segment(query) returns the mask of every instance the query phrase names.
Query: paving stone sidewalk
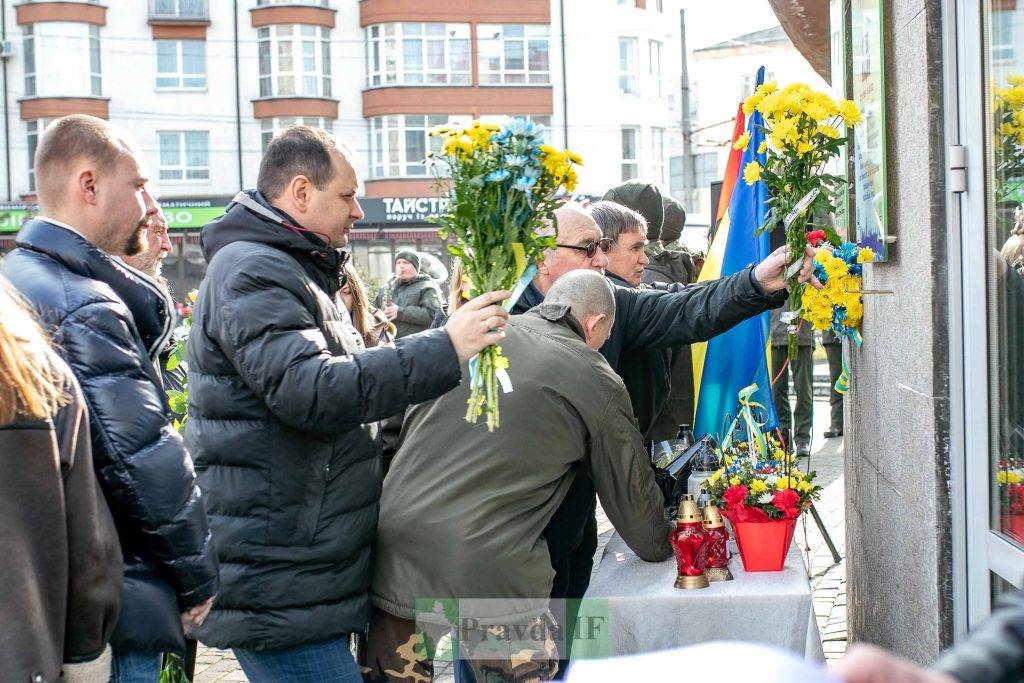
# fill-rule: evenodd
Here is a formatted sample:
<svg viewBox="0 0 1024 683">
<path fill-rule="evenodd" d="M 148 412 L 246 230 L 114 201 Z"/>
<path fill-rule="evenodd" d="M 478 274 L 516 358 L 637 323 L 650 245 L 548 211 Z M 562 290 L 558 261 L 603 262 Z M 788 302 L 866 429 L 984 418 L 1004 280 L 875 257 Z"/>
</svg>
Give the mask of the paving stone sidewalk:
<svg viewBox="0 0 1024 683">
<path fill-rule="evenodd" d="M 809 515 L 805 515 L 796 532 L 796 541 L 810 559 L 810 579 L 816 616 L 827 663 L 835 662 L 845 654 L 847 644 L 846 593 L 845 563 L 835 564 L 822 535 Z M 816 508 L 840 555 L 845 558 L 844 452 L 842 439 L 825 440 L 822 434 L 828 422 L 828 406 L 826 397 L 815 397 L 814 425 L 818 425 L 812 445 L 810 468 L 817 472 L 818 481 L 825 487 Z M 233 682 L 248 681 L 231 652 L 199 646 L 195 683 Z M 613 531 L 611 524 L 599 507 L 598 514 L 599 545 L 595 559 L 595 568 Z M 438 662 L 438 674 L 434 679 L 439 683 L 447 683 L 453 680 L 449 667 Z M 807 469 L 806 462 L 801 462 L 801 468 Z"/>
</svg>

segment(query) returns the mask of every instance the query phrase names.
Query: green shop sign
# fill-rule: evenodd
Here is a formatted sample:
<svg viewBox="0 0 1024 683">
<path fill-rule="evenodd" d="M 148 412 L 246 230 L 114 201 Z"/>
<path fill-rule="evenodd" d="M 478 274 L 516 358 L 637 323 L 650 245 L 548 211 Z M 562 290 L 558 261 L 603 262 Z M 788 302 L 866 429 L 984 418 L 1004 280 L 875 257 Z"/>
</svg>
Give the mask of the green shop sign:
<svg viewBox="0 0 1024 683">
<path fill-rule="evenodd" d="M 169 199 L 161 201 L 161 207 L 168 220 L 169 228 L 173 230 L 197 230 L 216 218 L 224 214 L 232 197 L 199 197 L 188 199 Z M 25 221 L 38 214 L 38 205 L 25 203 L 0 203 L 0 233 L 16 233 Z"/>
<path fill-rule="evenodd" d="M 38 208 L 36 204 L 16 203 L 0 203 L 0 234 L 18 232 L 24 222 L 38 213 Z"/>
</svg>

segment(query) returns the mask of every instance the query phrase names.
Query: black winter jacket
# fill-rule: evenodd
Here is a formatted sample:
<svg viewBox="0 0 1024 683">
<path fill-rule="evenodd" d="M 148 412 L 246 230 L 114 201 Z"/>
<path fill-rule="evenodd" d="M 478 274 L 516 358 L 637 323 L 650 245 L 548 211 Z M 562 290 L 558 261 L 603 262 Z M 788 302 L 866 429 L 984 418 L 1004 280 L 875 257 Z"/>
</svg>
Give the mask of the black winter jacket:
<svg viewBox="0 0 1024 683">
<path fill-rule="evenodd" d="M 259 203 L 259 211 L 233 202 L 225 215 L 203 228 L 201 242 L 209 266 L 196 301 L 187 353 L 190 395 L 186 439 L 195 456 L 208 513 L 218 540 L 223 588 L 210 616 L 197 632 L 200 641 L 219 647 L 282 649 L 364 631 L 368 622 L 371 548 L 376 528 L 382 480 L 380 454 L 373 422 L 452 390 L 460 381 L 460 364 L 446 331 L 436 330 L 398 340 L 394 347 L 377 347 L 346 356 L 341 338 L 346 334 L 334 303 L 342 257 L 315 237 L 281 226 L 281 219 L 296 223 L 253 191 L 246 201 Z"/>
<path fill-rule="evenodd" d="M 641 433 L 646 433 L 663 406 L 670 389 L 668 360 L 662 349 L 710 339 L 751 316 L 781 305 L 786 299 L 785 290 L 767 295 L 756 281 L 752 267 L 726 278 L 693 285 L 668 285 L 666 290 L 636 289 L 622 285 L 623 281 L 611 276 L 616 302 L 616 313 L 609 339 L 600 349 L 601 353 L 626 384 Z M 522 313 L 543 301 L 543 296 L 532 283 L 513 308 L 513 313 Z"/>
<path fill-rule="evenodd" d="M 123 611 L 112 641 L 115 648 L 143 651 L 175 650 L 185 646 L 178 612 L 201 603 L 218 592 L 218 570 L 214 547 L 188 452 L 170 423 L 168 407 L 154 361 L 170 333 L 172 302 L 156 283 L 114 259 L 71 230 L 40 220 L 31 220 L 18 233 L 18 247 L 5 258 L 0 270 L 32 304 L 82 387 L 89 411 L 94 465 L 118 531 L 125 564 Z"/>
<path fill-rule="evenodd" d="M 955 646 L 941 657 L 935 668 L 954 677 L 963 683 L 1018 683 L 1024 680 L 1024 593 L 1014 592 L 1004 596 L 991 616 L 970 632 L 965 640 Z"/>
</svg>

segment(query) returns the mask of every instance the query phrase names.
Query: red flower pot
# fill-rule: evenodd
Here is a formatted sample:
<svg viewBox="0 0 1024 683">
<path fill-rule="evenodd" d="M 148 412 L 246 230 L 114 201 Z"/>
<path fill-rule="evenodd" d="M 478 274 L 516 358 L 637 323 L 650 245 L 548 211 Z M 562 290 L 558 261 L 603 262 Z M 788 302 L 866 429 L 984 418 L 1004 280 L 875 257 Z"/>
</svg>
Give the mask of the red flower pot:
<svg viewBox="0 0 1024 683">
<path fill-rule="evenodd" d="M 1024 513 L 1004 512 L 1001 517 L 1001 530 L 1008 535 L 1020 542 L 1024 542 Z"/>
<path fill-rule="evenodd" d="M 780 571 L 784 568 L 786 557 L 795 532 L 796 518 L 757 522 L 732 522 L 734 533 L 744 568 L 747 572 Z"/>
</svg>

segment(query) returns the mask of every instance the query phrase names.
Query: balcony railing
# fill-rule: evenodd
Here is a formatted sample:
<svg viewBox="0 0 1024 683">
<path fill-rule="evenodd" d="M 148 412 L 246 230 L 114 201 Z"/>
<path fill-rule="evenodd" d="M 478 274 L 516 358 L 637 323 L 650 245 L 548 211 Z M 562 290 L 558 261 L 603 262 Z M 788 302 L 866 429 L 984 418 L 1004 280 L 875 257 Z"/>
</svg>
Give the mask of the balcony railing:
<svg viewBox="0 0 1024 683">
<path fill-rule="evenodd" d="M 329 0 L 257 0 L 257 6 L 267 6 L 279 4 L 296 5 L 309 5 L 323 7 L 329 7 L 330 5 Z"/>
<path fill-rule="evenodd" d="M 209 21 L 209 15 L 208 0 L 150 0 L 149 7 L 149 14 L 150 20 L 169 21 Z"/>
</svg>

